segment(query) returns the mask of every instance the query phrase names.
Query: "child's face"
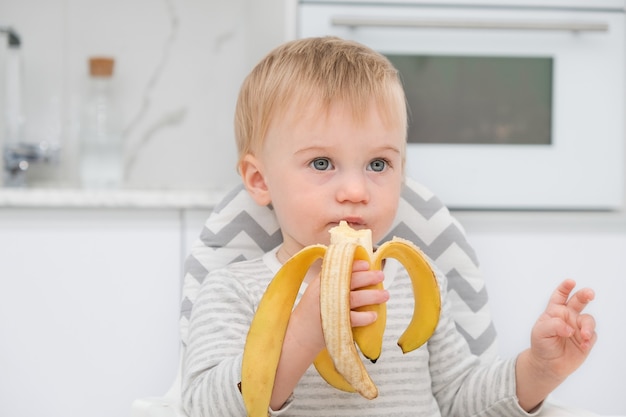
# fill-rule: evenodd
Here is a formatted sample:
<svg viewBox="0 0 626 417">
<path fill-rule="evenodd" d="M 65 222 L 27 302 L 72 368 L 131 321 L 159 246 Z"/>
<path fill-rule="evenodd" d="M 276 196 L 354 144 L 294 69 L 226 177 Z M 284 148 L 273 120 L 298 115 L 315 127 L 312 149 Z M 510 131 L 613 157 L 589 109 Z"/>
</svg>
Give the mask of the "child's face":
<svg viewBox="0 0 626 417">
<path fill-rule="evenodd" d="M 368 228 L 372 230 L 374 242 L 382 238 L 390 228 L 398 206 L 403 179 L 403 154 L 405 134 L 401 127 L 386 125 L 381 118 L 375 105 L 371 105 L 362 121 L 355 122 L 350 109 L 339 103 L 332 105 L 327 113 L 313 106 L 300 113 L 290 111 L 280 116 L 271 124 L 264 144 L 258 158 L 260 170 L 283 233 L 285 249 L 292 254 L 306 245 L 329 242 L 329 229 L 338 224 L 340 220 L 346 220 L 356 229 Z"/>
</svg>

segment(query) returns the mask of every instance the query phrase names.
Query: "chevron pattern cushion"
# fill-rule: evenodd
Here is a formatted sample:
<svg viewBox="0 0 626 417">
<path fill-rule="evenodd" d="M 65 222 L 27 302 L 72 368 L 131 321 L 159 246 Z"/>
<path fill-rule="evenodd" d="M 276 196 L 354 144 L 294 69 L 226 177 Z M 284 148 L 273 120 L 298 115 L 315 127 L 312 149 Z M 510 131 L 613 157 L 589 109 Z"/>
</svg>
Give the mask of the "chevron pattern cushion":
<svg viewBox="0 0 626 417">
<path fill-rule="evenodd" d="M 475 253 L 467 241 L 462 228 L 439 199 L 429 189 L 414 181 L 407 178 L 398 212 L 391 231 L 382 241 L 398 236 L 414 242 L 431 258 L 448 278 L 449 293 L 453 303 L 453 316 L 459 330 L 467 340 L 473 353 L 480 356 L 485 361 L 493 359 L 497 354 L 495 330 L 488 307 L 488 296 Z M 180 324 L 182 344 L 186 347 L 189 316 L 200 285 L 208 272 L 236 261 L 257 257 L 277 246 L 283 240 L 276 220 L 271 208 L 258 206 L 249 196 L 243 186 L 239 186 L 228 194 L 214 210 L 207 220 L 199 238 L 195 243 L 185 263 L 182 296 Z"/>
</svg>

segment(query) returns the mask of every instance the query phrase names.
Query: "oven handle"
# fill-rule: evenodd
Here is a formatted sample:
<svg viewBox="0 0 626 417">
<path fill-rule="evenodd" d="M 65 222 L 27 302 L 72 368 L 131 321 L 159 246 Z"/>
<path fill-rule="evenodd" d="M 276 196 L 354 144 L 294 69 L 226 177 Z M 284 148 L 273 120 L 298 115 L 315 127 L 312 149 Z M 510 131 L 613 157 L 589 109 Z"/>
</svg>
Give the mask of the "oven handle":
<svg viewBox="0 0 626 417">
<path fill-rule="evenodd" d="M 417 28 L 444 29 L 473 29 L 480 30 L 484 29 L 493 30 L 535 30 L 558 31 L 587 32 L 607 32 L 609 27 L 607 23 L 588 21 L 573 22 L 551 21 L 505 21 L 473 20 L 433 20 L 417 19 L 383 18 L 358 17 L 354 16 L 336 16 L 331 18 L 331 24 L 335 26 L 347 26 L 351 28 L 362 27 L 394 27 Z"/>
</svg>

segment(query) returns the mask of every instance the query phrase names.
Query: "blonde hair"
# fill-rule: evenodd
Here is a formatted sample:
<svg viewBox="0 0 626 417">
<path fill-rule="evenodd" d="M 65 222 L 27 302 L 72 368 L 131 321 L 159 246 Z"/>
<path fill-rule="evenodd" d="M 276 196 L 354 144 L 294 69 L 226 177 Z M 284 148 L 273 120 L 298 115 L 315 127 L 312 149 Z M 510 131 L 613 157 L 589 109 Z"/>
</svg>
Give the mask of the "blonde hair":
<svg viewBox="0 0 626 417">
<path fill-rule="evenodd" d="M 269 126 L 273 119 L 290 108 L 314 102 L 319 103 L 321 110 L 327 110 L 333 102 L 345 103 L 350 107 L 356 120 L 362 120 L 370 103 L 375 102 L 384 121 L 394 126 L 400 126 L 405 133 L 407 129 L 407 114 L 405 96 L 397 71 L 385 56 L 361 44 L 334 37 L 297 39 L 282 45 L 270 52 L 252 71 L 243 82 L 235 109 L 235 133 L 239 163 L 246 154 L 256 154 L 262 145 Z"/>
</svg>

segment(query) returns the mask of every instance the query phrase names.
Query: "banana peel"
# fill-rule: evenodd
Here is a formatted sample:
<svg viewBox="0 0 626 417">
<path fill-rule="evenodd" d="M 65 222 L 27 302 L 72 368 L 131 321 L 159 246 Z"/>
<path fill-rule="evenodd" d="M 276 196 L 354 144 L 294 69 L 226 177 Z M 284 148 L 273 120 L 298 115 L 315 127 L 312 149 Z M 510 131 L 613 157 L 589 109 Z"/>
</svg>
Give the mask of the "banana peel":
<svg viewBox="0 0 626 417">
<path fill-rule="evenodd" d="M 314 245 L 304 248 L 285 263 L 270 283 L 261 300 L 250 327 L 244 348 L 240 389 L 247 412 L 249 417 L 267 417 L 268 410 L 287 325 L 300 287 L 308 269 L 318 259 L 323 258 L 320 280 L 320 305 L 322 328 L 327 347 L 314 360 L 315 367 L 324 380 L 336 388 L 348 392 L 357 392 L 365 398 L 372 399 L 378 395 L 378 391 L 361 360 L 355 344 L 364 356 L 374 362 L 380 357 L 386 320 L 386 305 L 382 303 L 357 309 L 375 311 L 378 319 L 368 326 L 352 327 L 350 321 L 350 285 L 353 261 L 361 259 L 370 262 L 370 269 L 380 270 L 385 258 L 395 258 L 405 267 L 411 279 L 415 302 L 413 316 L 408 326 L 397 341 L 404 354 L 416 349 L 429 339 L 438 324 L 441 305 L 439 290 L 435 275 L 419 248 L 409 241 L 395 237 L 382 245 L 373 253 L 370 230 L 353 230 L 344 220 L 340 225 L 330 230 L 331 241 L 329 246 Z M 383 288 L 381 283 L 371 288 Z"/>
</svg>

